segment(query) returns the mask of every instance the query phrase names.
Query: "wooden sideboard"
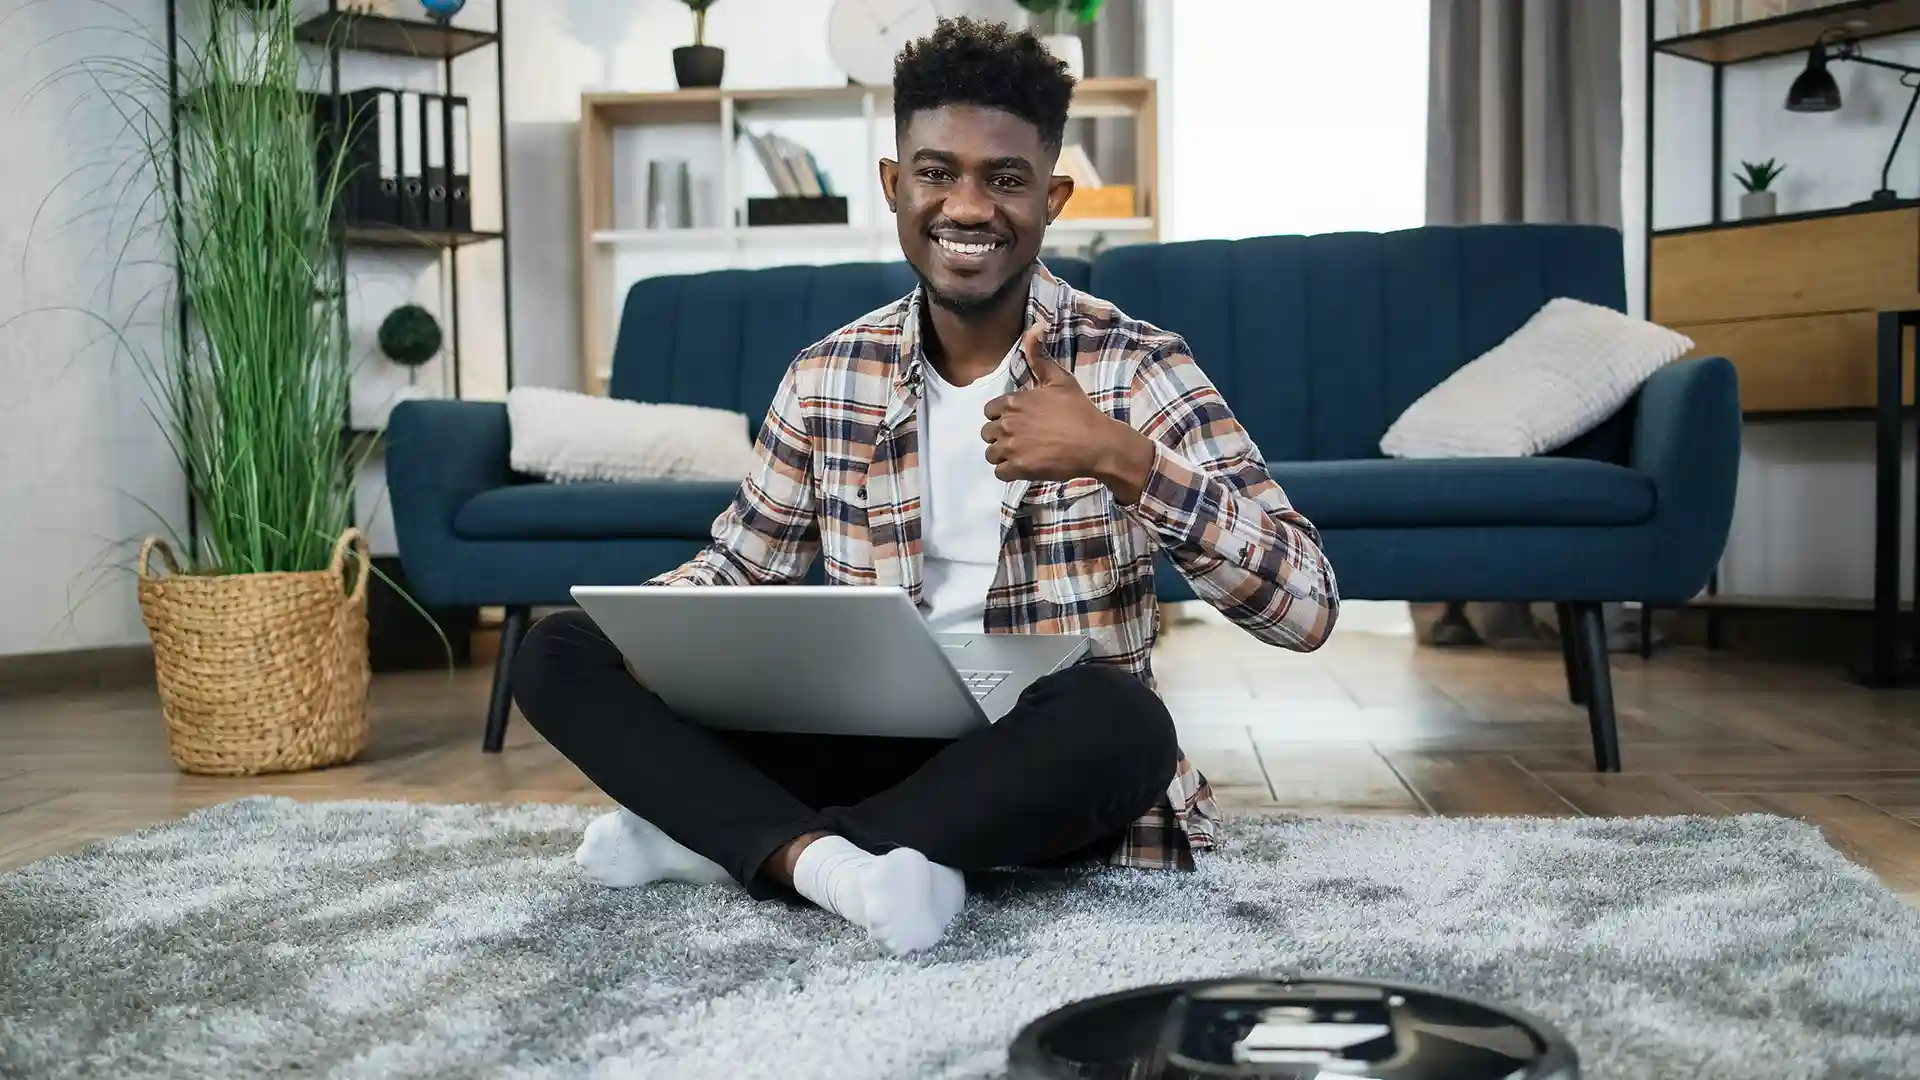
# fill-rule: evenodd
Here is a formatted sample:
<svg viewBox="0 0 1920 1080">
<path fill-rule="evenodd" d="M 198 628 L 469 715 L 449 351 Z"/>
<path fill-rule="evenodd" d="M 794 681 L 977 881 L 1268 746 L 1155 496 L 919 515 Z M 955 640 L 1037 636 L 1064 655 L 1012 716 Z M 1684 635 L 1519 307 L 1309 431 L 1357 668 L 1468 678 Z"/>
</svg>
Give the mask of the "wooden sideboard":
<svg viewBox="0 0 1920 1080">
<path fill-rule="evenodd" d="M 1650 318 L 1695 340 L 1694 356 L 1726 356 L 1738 370 L 1743 409 L 1752 417 L 1778 413 L 1852 412 L 1876 407 L 1876 328 L 1878 312 L 1920 309 L 1920 202 L 1881 210 L 1828 212 L 1656 232 L 1651 245 Z M 1913 404 L 1912 341 L 1905 343 L 1904 404 Z"/>
<path fill-rule="evenodd" d="M 1920 199 L 1893 203 L 1661 231 L 1651 236 L 1649 254 L 1649 317 L 1694 339 L 1691 356 L 1724 356 L 1738 372 L 1742 409 L 1748 419 L 1871 419 L 1874 429 L 1873 644 L 1861 678 L 1870 685 L 1896 685 L 1913 677 L 1913 659 L 1902 656 L 1901 503 L 1903 420 L 1915 403 L 1915 329 L 1920 326 Z M 1920 584 L 1920 544 L 1915 544 L 1915 581 Z"/>
</svg>

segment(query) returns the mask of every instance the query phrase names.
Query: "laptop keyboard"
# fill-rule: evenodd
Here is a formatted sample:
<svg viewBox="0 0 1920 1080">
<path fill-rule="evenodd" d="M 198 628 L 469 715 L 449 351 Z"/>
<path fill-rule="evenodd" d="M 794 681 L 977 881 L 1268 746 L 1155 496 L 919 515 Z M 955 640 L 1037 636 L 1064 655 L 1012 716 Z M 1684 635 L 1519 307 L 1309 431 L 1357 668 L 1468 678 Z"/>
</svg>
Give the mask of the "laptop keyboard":
<svg viewBox="0 0 1920 1080">
<path fill-rule="evenodd" d="M 977 699 L 983 699 L 1002 682 L 1012 675 L 1012 671 L 988 671 L 960 670 L 958 673 L 962 678 L 971 694 Z"/>
</svg>

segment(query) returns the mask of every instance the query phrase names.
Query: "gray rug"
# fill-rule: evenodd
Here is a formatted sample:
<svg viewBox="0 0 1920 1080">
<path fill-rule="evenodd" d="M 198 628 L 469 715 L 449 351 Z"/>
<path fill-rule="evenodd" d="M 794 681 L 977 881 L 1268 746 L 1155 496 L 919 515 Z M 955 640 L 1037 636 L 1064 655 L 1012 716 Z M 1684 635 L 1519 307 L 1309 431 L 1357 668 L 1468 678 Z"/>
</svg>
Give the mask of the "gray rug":
<svg viewBox="0 0 1920 1080">
<path fill-rule="evenodd" d="M 848 926 L 815 910 L 751 902 L 727 886 L 609 891 L 582 881 L 569 858 L 590 810 L 570 807 L 470 807 L 249 799 L 0 875 L 0 1076 L 237 1076 L 284 1070 L 325 1077 L 421 1076 L 826 1078 L 991 1077 L 1001 1073 L 1003 1047 L 1023 1023 L 1064 1001 L 1133 985 L 1246 972 L 1352 974 L 1442 986 L 1522 1006 L 1559 1026 L 1578 1047 L 1588 1077 L 1913 1077 L 1920 1065 L 1920 916 L 1799 823 L 1773 818 L 1507 821 L 1404 819 L 1237 822 L 1197 875 L 1092 870 L 1053 877 L 990 877 L 945 945 L 923 958 L 887 959 Z"/>
</svg>

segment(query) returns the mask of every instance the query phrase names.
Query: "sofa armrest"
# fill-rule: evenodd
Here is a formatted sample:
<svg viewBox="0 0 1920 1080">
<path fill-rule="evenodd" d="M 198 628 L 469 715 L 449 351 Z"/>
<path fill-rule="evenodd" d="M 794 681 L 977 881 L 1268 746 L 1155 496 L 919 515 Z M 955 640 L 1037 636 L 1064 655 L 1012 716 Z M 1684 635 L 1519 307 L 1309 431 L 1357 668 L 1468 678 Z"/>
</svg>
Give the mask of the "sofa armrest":
<svg viewBox="0 0 1920 1080">
<path fill-rule="evenodd" d="M 386 434 L 387 481 L 402 564 L 418 598 L 429 604 L 458 603 L 455 587 L 440 571 L 455 562 L 448 557 L 455 540 L 452 523 L 460 507 L 477 494 L 512 483 L 509 420 L 504 403 L 439 400 L 410 400 L 397 405 L 391 413 Z"/>
<path fill-rule="evenodd" d="M 1663 532 L 1663 577 L 1671 582 L 1666 595 L 1624 599 L 1681 602 L 1703 589 L 1723 554 L 1731 523 L 1741 457 L 1742 421 L 1737 372 L 1725 357 L 1686 359 L 1667 365 L 1646 381 L 1639 392 L 1630 457 L 1631 467 L 1654 478 L 1657 496 L 1654 526 Z"/>
</svg>

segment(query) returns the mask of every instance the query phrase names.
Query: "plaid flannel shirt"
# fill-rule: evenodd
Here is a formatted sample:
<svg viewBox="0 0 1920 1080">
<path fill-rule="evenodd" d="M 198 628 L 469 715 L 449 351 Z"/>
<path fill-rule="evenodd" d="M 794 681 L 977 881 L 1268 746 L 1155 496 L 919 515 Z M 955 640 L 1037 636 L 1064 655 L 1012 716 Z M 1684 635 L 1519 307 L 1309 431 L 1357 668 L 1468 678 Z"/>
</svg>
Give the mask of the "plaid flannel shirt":
<svg viewBox="0 0 1920 1080">
<path fill-rule="evenodd" d="M 1049 325 L 1044 345 L 1102 410 L 1153 439 L 1159 451 L 1137 504 L 1125 505 L 1097 479 L 1007 483 L 1000 509 L 1003 542 L 998 574 L 986 598 L 984 626 L 988 633 L 1080 633 L 1093 639 L 1093 660 L 1122 667 L 1152 687 L 1151 654 L 1155 636 L 1154 554 L 1164 550 L 1204 600 L 1263 642 L 1304 652 L 1319 647 L 1335 625 L 1337 585 L 1314 526 L 1291 507 L 1253 443 L 1177 336 L 1126 316 L 1111 304 L 1076 291 L 1038 265 L 1029 294 L 1028 315 Z M 844 327 L 799 354 L 782 380 L 757 439 L 758 464 L 712 527 L 712 542 L 690 562 L 650 582 L 662 585 L 769 585 L 799 581 L 818 557 L 831 584 L 900 587 L 920 603 L 922 529 L 916 411 L 927 361 L 920 343 L 922 291 L 917 291 Z M 1165 800 L 1136 821 L 1108 862 L 1142 868 L 1192 868 L 1192 850 L 1212 847 L 1218 814 L 1209 783 L 1181 754 Z M 1032 384 L 1032 372 L 1016 349 L 1011 372 L 1016 390 Z"/>
</svg>

